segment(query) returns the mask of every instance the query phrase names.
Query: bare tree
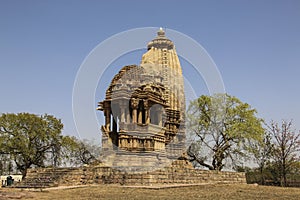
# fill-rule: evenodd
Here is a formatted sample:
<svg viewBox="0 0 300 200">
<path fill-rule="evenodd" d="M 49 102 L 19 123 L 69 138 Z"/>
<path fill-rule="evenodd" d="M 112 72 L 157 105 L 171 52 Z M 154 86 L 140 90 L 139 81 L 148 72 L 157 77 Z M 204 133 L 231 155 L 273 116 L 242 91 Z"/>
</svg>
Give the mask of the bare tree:
<svg viewBox="0 0 300 200">
<path fill-rule="evenodd" d="M 300 149 L 300 136 L 299 131 L 297 134 L 296 132 L 292 127 L 292 121 L 286 122 L 288 121 L 282 121 L 281 125 L 277 124 L 279 123 L 271 122 L 271 123 L 269 127 L 269 130 L 273 137 L 274 147 L 274 159 L 278 166 L 278 167 L 280 174 L 280 178 L 281 186 L 287 186 L 287 175 L 292 169 L 294 165 L 298 158 L 297 157 L 297 153 L 299 153 Z"/>
<path fill-rule="evenodd" d="M 65 160 L 64 159 L 65 164 L 73 166 L 79 166 L 83 164 L 91 164 L 97 162 L 100 156 L 100 152 L 101 150 L 100 146 L 95 144 L 93 141 L 85 140 L 81 140 L 74 137 L 71 137 L 67 136 L 63 138 L 63 143 L 64 145 L 62 149 L 62 156 Z"/>
<path fill-rule="evenodd" d="M 249 149 L 252 153 L 254 158 L 254 162 L 258 165 L 259 172 L 260 174 L 260 184 L 264 185 L 265 183 L 265 176 L 264 171 L 267 163 L 271 161 L 270 160 L 272 157 L 273 150 L 272 137 L 271 133 L 267 131 L 264 135 L 263 140 L 255 140 L 250 143 L 250 147 Z"/>
</svg>

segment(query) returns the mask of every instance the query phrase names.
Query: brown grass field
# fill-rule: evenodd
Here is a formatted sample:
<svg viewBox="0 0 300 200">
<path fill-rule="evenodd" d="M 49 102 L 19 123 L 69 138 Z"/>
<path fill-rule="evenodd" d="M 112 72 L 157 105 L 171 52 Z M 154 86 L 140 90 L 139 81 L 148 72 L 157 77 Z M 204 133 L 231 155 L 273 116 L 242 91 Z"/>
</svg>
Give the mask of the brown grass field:
<svg viewBox="0 0 300 200">
<path fill-rule="evenodd" d="M 273 199 L 271 200 L 280 199 L 300 199 L 300 188 L 285 188 L 269 186 L 260 186 L 241 184 L 240 185 L 234 184 L 213 184 L 211 185 L 205 185 L 182 187 L 153 189 L 137 188 L 130 188 L 117 185 L 94 185 L 86 187 L 70 188 L 66 189 L 55 189 L 47 190 L 47 189 L 31 191 L 11 188 L 0 188 L 0 199 L 37 199 L 41 200 L 50 199 L 61 199 L 63 200 L 68 199 L 72 200 L 83 199 L 124 199 L 128 200 L 133 199 L 167 199 L 165 200 L 187 199 L 191 200 L 198 199 L 214 200 L 225 199 L 235 200 L 267 199 Z"/>
</svg>

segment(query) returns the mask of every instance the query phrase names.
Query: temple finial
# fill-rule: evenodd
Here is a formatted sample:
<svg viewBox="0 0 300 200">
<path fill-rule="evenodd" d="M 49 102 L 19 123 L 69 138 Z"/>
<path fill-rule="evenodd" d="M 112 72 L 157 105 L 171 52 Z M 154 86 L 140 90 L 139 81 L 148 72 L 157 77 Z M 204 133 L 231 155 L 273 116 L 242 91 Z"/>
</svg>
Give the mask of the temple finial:
<svg viewBox="0 0 300 200">
<path fill-rule="evenodd" d="M 158 36 L 164 37 L 165 36 L 165 32 L 162 27 L 160 27 L 158 32 L 157 33 Z"/>
<path fill-rule="evenodd" d="M 153 40 L 148 43 L 147 48 L 148 50 L 152 48 L 152 47 L 160 49 L 174 49 L 174 45 L 172 41 L 165 36 L 165 31 L 161 26 L 157 32 L 157 35 Z"/>
</svg>

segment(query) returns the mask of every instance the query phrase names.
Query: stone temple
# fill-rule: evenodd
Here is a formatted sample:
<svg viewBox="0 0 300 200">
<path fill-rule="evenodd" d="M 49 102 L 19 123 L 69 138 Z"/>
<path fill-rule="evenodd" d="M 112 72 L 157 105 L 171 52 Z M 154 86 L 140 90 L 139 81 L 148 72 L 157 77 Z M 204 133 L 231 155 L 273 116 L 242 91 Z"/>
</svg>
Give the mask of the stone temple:
<svg viewBox="0 0 300 200">
<path fill-rule="evenodd" d="M 105 124 L 101 127 L 102 133 L 102 153 L 100 162 L 77 168 L 45 168 L 29 169 L 26 179 L 22 181 L 20 187 L 47 187 L 63 185 L 108 184 L 134 185 L 191 184 L 216 183 L 246 183 L 245 173 L 211 171 L 207 170 L 195 169 L 186 158 L 185 153 L 186 148 L 185 123 L 185 101 L 182 71 L 175 48 L 174 43 L 165 36 L 165 32 L 161 28 L 154 39 L 147 44 L 147 52 L 143 55 L 139 66 L 135 65 L 125 66 L 113 78 L 107 90 L 105 99 L 99 103 L 97 110 L 103 111 L 105 118 Z"/>
<path fill-rule="evenodd" d="M 164 165 L 175 159 L 182 157 L 182 153 L 185 148 L 185 107 L 184 84 L 181 67 L 174 43 L 165 36 L 164 30 L 161 27 L 155 38 L 147 44 L 147 52 L 143 55 L 139 66 L 135 65 L 124 66 L 114 77 L 106 92 L 106 96 L 104 101 L 99 102 L 97 110 L 103 111 L 105 118 L 105 124 L 101 127 L 102 133 L 103 160 L 108 164 L 117 167 L 130 167 L 135 169 L 147 169 L 149 167 Z"/>
</svg>

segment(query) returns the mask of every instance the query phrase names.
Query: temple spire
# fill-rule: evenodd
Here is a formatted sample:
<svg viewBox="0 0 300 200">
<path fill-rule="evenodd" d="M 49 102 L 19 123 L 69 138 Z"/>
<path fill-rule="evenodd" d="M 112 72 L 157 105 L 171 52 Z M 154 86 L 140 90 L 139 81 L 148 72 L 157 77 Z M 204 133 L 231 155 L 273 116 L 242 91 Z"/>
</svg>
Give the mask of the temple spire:
<svg viewBox="0 0 300 200">
<path fill-rule="evenodd" d="M 165 32 L 162 27 L 160 27 L 157 33 L 156 39 L 155 37 L 152 41 L 149 42 L 147 47 L 148 50 L 152 48 L 153 47 L 159 49 L 167 49 L 169 50 L 174 49 L 174 43 L 169 39 L 165 36 Z"/>
</svg>

